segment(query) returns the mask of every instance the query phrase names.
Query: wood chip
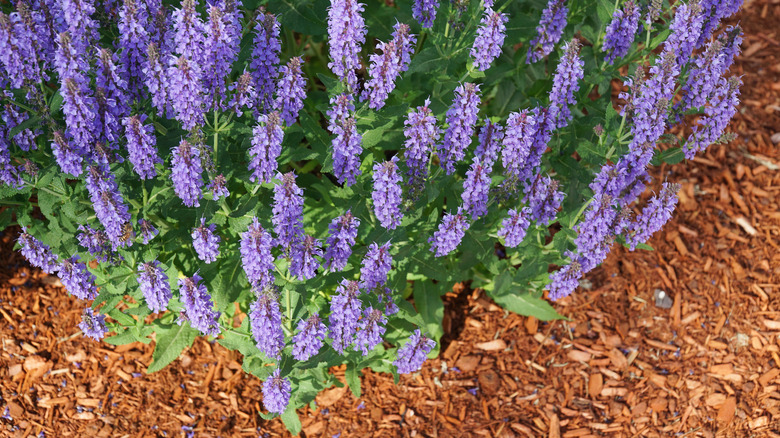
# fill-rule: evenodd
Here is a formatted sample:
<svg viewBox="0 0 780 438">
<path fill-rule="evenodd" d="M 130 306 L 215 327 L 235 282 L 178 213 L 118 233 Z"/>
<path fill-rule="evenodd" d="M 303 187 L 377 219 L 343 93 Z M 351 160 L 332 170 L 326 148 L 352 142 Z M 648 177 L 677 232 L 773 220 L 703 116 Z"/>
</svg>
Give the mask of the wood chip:
<svg viewBox="0 0 780 438">
<path fill-rule="evenodd" d="M 599 396 L 603 388 L 603 377 L 601 373 L 590 374 L 588 389 L 590 396 L 594 398 Z"/>
<path fill-rule="evenodd" d="M 498 351 L 506 349 L 506 342 L 501 339 L 496 339 L 496 340 L 485 342 L 475 344 L 476 348 L 487 351 Z"/>
<path fill-rule="evenodd" d="M 736 411 L 736 397 L 728 397 L 724 403 L 718 411 L 717 418 L 718 422 L 722 425 L 728 425 L 734 418 Z"/>
</svg>

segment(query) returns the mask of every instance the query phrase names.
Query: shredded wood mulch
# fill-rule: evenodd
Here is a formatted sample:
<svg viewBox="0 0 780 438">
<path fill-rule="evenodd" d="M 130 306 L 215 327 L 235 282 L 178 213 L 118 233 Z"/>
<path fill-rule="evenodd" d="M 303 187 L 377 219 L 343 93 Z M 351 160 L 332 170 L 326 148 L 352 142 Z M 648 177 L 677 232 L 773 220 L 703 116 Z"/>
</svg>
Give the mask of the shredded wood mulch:
<svg viewBox="0 0 780 438">
<path fill-rule="evenodd" d="M 657 170 L 656 179 L 681 182 L 680 204 L 672 222 L 649 242 L 656 250 L 631 252 L 617 247 L 603 265 L 587 277 L 586 287 L 555 305 L 569 320 L 546 323 L 503 311 L 480 291 L 458 286 L 445 296 L 445 335 L 441 356 L 394 386 L 391 376 L 367 371 L 363 377 L 363 396 L 358 400 L 345 388 L 333 388 L 317 396 L 316 409 L 301 409 L 305 436 L 380 437 L 448 436 L 523 437 L 664 437 L 668 436 L 737 437 L 780 436 L 780 154 L 775 143 L 780 142 L 780 0 L 749 2 L 739 21 L 746 31 L 743 54 L 731 71 L 743 76 L 743 106 L 730 127 L 739 137 L 729 145 L 716 145 L 690 163 Z M 288 436 L 280 421 L 262 421 L 260 381 L 242 372 L 239 355 L 201 339 L 168 368 L 149 376 L 144 371 L 151 361 L 152 345 L 136 344 L 117 347 L 83 338 L 77 327 L 83 304 L 68 296 L 56 278 L 32 269 L 11 249 L 15 235 L 7 231 L 0 238 L 0 339 L 1 435 L 63 437 Z M 332 370 L 343 380 L 343 369 Z"/>
</svg>

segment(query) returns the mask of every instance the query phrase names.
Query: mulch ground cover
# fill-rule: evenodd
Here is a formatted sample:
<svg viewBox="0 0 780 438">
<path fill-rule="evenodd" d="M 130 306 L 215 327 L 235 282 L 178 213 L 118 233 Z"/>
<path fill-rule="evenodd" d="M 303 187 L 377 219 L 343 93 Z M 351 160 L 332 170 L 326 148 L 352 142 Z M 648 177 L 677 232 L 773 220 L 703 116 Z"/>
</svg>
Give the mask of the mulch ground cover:
<svg viewBox="0 0 780 438">
<path fill-rule="evenodd" d="M 428 361 L 421 372 L 403 378 L 394 386 L 391 376 L 367 371 L 363 377 L 363 396 L 358 400 L 345 388 L 333 388 L 317 396 L 316 409 L 301 409 L 305 436 L 394 437 L 426 436 L 555 437 L 780 436 L 780 155 L 777 151 L 780 133 L 780 0 L 749 2 L 737 21 L 746 30 L 743 51 L 731 72 L 743 76 L 742 106 L 730 128 L 739 137 L 729 145 L 715 145 L 691 163 L 657 169 L 655 177 L 683 184 L 674 219 L 650 243 L 656 250 L 631 252 L 617 247 L 602 266 L 588 276 L 585 287 L 555 305 L 568 320 L 545 323 L 503 311 L 479 291 L 458 284 L 445 298 L 445 333 L 440 358 Z M 168 368 L 148 376 L 144 371 L 150 362 L 154 343 L 116 347 L 82 338 L 77 327 L 83 304 L 68 296 L 56 278 L 31 269 L 12 248 L 16 233 L 10 229 L 0 236 L 0 388 L 0 435 L 63 437 L 288 436 L 280 421 L 262 421 L 260 382 L 241 371 L 239 355 L 201 338 Z M 332 371 L 343 379 L 343 368 Z"/>
</svg>

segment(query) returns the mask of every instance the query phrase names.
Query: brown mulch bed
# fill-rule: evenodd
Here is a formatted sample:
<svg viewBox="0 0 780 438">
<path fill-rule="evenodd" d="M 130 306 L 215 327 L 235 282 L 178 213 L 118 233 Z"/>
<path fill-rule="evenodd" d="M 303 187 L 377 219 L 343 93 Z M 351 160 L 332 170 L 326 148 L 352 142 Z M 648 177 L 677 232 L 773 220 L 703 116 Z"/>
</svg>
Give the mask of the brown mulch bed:
<svg viewBox="0 0 780 438">
<path fill-rule="evenodd" d="M 774 29 L 780 20 L 780 1 L 751 2 L 738 20 L 746 31 L 743 53 L 731 71 L 743 76 L 743 106 L 730 127 L 739 137 L 729 145 L 716 145 L 692 162 L 658 170 L 656 177 L 682 183 L 681 203 L 672 222 L 650 242 L 656 251 L 629 252 L 617 247 L 602 266 L 587 278 L 593 286 L 555 304 L 570 320 L 546 323 L 502 311 L 479 291 L 458 287 L 446 296 L 445 340 L 441 357 L 428 361 L 420 373 L 404 377 L 394 386 L 391 376 L 367 371 L 363 377 L 363 396 L 356 400 L 346 388 L 333 388 L 318 396 L 316 410 L 301 410 L 305 436 L 420 436 L 553 437 L 780 436 L 780 155 L 770 137 L 780 131 L 780 32 Z M 253 436 L 288 436 L 279 420 L 265 422 L 257 414 L 261 407 L 260 381 L 242 372 L 238 354 L 201 339 L 168 368 L 150 375 L 143 373 L 151 360 L 152 346 L 139 344 L 117 347 L 83 338 L 76 327 L 83 305 L 60 288 L 56 278 L 30 269 L 18 254 L 10 250 L 15 236 L 7 230 L 0 238 L 0 389 L 0 436 L 94 437 Z M 674 303 L 668 310 L 655 305 L 656 291 L 664 291 Z"/>
</svg>

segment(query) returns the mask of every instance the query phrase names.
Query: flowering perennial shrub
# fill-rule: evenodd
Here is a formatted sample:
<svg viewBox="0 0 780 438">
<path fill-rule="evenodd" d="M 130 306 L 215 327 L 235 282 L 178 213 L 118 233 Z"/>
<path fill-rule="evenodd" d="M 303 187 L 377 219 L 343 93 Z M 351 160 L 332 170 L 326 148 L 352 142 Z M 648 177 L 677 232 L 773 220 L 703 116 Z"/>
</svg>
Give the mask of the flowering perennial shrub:
<svg viewBox="0 0 780 438">
<path fill-rule="evenodd" d="M 652 181 L 650 165 L 675 164 L 731 137 L 724 132 L 738 105 L 740 80 L 728 74 L 741 42 L 741 29 L 720 24 L 739 9 L 741 1 L 681 1 L 664 11 L 656 1 L 511 2 L 417 0 L 395 3 L 332 0 L 324 11 L 318 2 L 280 2 L 183 0 L 181 4 L 128 0 L 98 6 L 93 0 L 31 2 L 20 0 L 0 6 L 0 227 L 19 224 L 18 249 L 31 264 L 59 277 L 67 292 L 84 301 L 83 320 L 75 330 L 112 344 L 156 341 L 150 373 L 170 363 L 201 334 L 243 354 L 243 368 L 261 379 L 266 419 L 278 414 L 293 432 L 301 428 L 295 409 L 309 403 L 319 391 L 339 382 L 327 370 L 345 363 L 347 382 L 357 396 L 363 367 L 398 374 L 416 373 L 441 339 L 442 295 L 454 282 L 469 280 L 510 311 L 545 319 L 560 317 L 549 303 L 573 294 L 584 274 L 598 266 L 616 244 L 638 249 L 672 217 L 680 185 L 675 181 Z M 614 78 L 625 84 L 618 100 L 610 97 Z M 682 136 L 664 135 L 674 126 Z"/>
</svg>

